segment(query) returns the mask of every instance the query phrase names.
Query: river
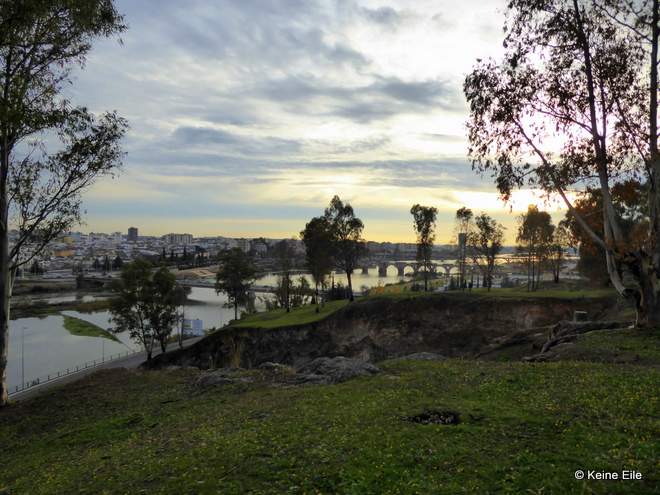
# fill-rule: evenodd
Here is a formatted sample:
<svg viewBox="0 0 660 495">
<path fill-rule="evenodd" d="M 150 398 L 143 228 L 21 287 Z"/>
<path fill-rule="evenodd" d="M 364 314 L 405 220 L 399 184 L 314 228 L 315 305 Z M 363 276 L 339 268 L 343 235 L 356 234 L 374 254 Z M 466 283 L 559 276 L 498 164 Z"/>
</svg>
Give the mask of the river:
<svg viewBox="0 0 660 495">
<path fill-rule="evenodd" d="M 43 380 L 49 375 L 96 360 L 106 359 L 111 355 L 127 352 L 138 348 L 137 344 L 131 341 L 126 333 L 116 334 L 120 342 L 115 342 L 105 338 L 76 336 L 69 333 L 63 326 L 63 317 L 59 314 L 42 317 L 21 318 L 10 321 L 9 333 L 10 333 L 7 374 L 9 387 L 13 390 L 23 382 L 28 383 L 38 379 Z M 233 318 L 233 309 L 225 307 L 227 300 L 225 294 L 216 294 L 214 290 L 209 288 L 193 288 L 189 297 L 191 303 L 184 307 L 186 318 L 202 320 L 204 329 L 221 327 Z M 369 288 L 382 284 L 395 283 L 403 279 L 397 275 L 396 267 L 389 267 L 387 277 L 379 277 L 376 268 L 370 269 L 368 274 L 354 273 L 352 279 L 354 289 Z M 62 311 L 63 314 L 76 317 L 93 323 L 104 329 L 112 329 L 109 311 L 100 311 L 92 313 L 81 313 L 74 311 Z M 38 296 L 38 304 L 51 304 L 76 300 L 80 300 L 80 295 L 72 294 L 59 294 L 50 296 Z M 255 280 L 256 285 L 274 286 L 278 276 L 271 274 Z M 346 275 L 342 273 L 333 274 L 334 282 L 346 285 Z M 263 309 L 264 305 L 258 296 L 256 303 L 258 309 Z M 84 296 L 84 300 L 93 300 L 93 296 Z M 304 274 L 307 279 L 311 282 L 311 276 Z M 265 294 L 259 297 L 273 297 Z"/>
</svg>

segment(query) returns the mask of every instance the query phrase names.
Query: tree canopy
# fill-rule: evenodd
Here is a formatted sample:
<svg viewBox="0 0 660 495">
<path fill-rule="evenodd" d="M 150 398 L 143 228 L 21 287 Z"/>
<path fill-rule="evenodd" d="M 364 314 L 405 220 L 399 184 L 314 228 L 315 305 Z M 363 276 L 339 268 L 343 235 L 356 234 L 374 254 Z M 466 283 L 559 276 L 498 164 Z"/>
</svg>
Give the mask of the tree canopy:
<svg viewBox="0 0 660 495">
<path fill-rule="evenodd" d="M 416 204 L 411 207 L 410 213 L 413 217 L 413 225 L 417 238 L 417 260 L 423 269 L 424 285 L 424 290 L 428 292 L 428 276 L 432 269 L 431 264 L 433 244 L 435 237 L 435 230 L 437 214 L 437 208 L 424 206 Z"/>
<path fill-rule="evenodd" d="M 256 272 L 252 259 L 249 255 L 239 248 L 234 248 L 223 251 L 219 256 L 220 263 L 218 272 L 216 276 L 216 283 L 215 288 L 218 293 L 222 292 L 226 294 L 228 299 L 228 305 L 234 308 L 235 315 L 235 319 L 238 319 L 238 306 L 247 304 L 249 300 L 249 289 L 253 283 Z"/>
<path fill-rule="evenodd" d="M 364 226 L 363 222 L 356 216 L 352 206 L 348 203 L 344 203 L 338 196 L 334 196 L 325 211 L 324 215 L 327 221 L 330 226 L 333 240 L 333 250 L 335 254 L 335 261 L 339 268 L 345 271 L 347 277 L 349 296 L 350 301 L 354 300 L 351 275 L 357 267 L 360 258 L 367 254 L 367 250 L 366 245 L 362 237 Z"/>
<path fill-rule="evenodd" d="M 475 170 L 493 177 L 502 196 L 507 199 L 516 187 L 534 187 L 559 196 L 584 232 L 605 255 L 607 270 L 614 287 L 623 295 L 635 301 L 640 325 L 660 321 L 659 277 L 660 271 L 660 156 L 658 149 L 658 49 L 660 9 L 658 0 L 629 1 L 625 0 L 512 0 L 508 5 L 504 37 L 505 54 L 501 60 L 480 60 L 465 80 L 464 89 L 470 108 L 468 125 L 469 153 Z M 624 233 L 621 216 L 614 204 L 611 191 L 615 185 L 635 178 L 646 184 L 649 220 L 642 247 L 631 248 Z M 597 187 L 602 198 L 603 234 L 595 232 L 575 208 L 570 191 Z"/>
</svg>

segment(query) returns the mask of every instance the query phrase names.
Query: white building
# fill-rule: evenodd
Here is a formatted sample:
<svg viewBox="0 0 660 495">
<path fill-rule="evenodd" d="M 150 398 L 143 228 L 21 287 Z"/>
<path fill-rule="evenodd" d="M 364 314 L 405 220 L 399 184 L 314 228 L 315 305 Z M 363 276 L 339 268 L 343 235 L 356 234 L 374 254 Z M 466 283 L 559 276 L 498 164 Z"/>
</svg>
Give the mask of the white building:
<svg viewBox="0 0 660 495">
<path fill-rule="evenodd" d="M 181 234 L 171 233 L 163 236 L 164 241 L 169 245 L 187 245 L 192 244 L 193 240 L 193 236 L 190 234 Z"/>
</svg>

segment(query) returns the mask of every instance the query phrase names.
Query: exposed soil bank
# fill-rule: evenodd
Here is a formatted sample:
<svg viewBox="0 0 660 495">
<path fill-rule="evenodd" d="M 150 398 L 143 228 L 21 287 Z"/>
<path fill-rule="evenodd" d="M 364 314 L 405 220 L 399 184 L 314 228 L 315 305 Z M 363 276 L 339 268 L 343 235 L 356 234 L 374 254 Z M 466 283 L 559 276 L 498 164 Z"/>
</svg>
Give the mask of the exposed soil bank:
<svg viewBox="0 0 660 495">
<path fill-rule="evenodd" d="M 571 319 L 575 310 L 587 311 L 589 319 L 600 319 L 615 303 L 613 299 L 577 299 L 527 298 L 521 299 L 431 295 L 413 298 L 375 298 L 352 303 L 321 321 L 306 325 L 271 329 L 245 328 L 225 328 L 210 335 L 189 348 L 166 353 L 155 358 L 150 367 L 160 367 L 174 364 L 204 368 L 221 367 L 236 367 L 251 368 L 265 362 L 278 362 L 295 366 L 321 356 L 341 356 L 354 357 L 373 362 L 419 352 L 434 352 L 450 357 L 472 357 L 502 337 L 537 327 L 553 324 L 562 319 Z"/>
</svg>

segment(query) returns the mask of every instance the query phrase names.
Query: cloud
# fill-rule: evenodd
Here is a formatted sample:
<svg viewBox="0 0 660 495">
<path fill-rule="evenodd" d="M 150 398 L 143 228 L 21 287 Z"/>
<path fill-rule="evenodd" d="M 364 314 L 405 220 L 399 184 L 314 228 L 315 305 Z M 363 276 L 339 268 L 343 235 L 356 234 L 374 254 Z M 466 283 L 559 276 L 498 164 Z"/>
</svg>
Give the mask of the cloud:
<svg viewBox="0 0 660 495">
<path fill-rule="evenodd" d="M 462 154 L 463 128 L 466 112 L 460 85 L 474 58 L 489 56 L 500 46 L 501 0 L 469 0 L 459 5 L 446 1 L 439 17 L 437 3 L 431 0 L 374 2 L 363 0 L 191 0 L 115 0 L 129 25 L 122 47 L 114 40 L 96 42 L 84 71 L 75 73 L 75 82 L 66 97 L 95 111 L 114 109 L 130 120 L 131 130 L 124 142 L 126 175 L 116 183 L 100 183 L 92 215 L 126 218 L 145 212 L 167 224 L 166 215 L 177 211 L 171 198 L 185 198 L 185 212 L 201 211 L 210 217 L 222 208 L 224 217 L 263 218 L 265 223 L 289 215 L 286 225 L 300 223 L 309 212 L 326 204 L 332 194 L 352 195 L 357 204 L 370 203 L 367 215 L 384 216 L 413 200 L 446 202 L 451 190 L 493 190 L 492 184 L 477 177 Z M 122 200 L 114 203 L 109 197 L 114 186 L 123 190 Z M 93 205 L 93 193 L 85 198 Z"/>
<path fill-rule="evenodd" d="M 380 119 L 386 119 L 396 115 L 414 113 L 428 113 L 439 110 L 454 112 L 462 110 L 464 106 L 462 97 L 455 87 L 443 80 L 406 81 L 396 77 L 377 77 L 369 84 L 351 86 L 328 83 L 314 77 L 293 76 L 280 79 L 261 82 L 258 86 L 247 91 L 248 95 L 258 98 L 298 104 L 308 102 L 307 106 L 300 109 L 310 115 L 337 116 L 352 120 L 358 123 L 367 123 Z"/>
<path fill-rule="evenodd" d="M 402 21 L 403 17 L 400 13 L 391 7 L 387 6 L 374 9 L 366 8 L 361 8 L 360 11 L 364 18 L 372 22 L 390 27 L 395 27 Z"/>
<path fill-rule="evenodd" d="M 301 149 L 298 141 L 273 137 L 257 137 L 240 135 L 216 128 L 183 126 L 176 129 L 172 135 L 173 144 L 176 148 L 185 147 L 193 148 L 206 145 L 228 150 L 244 155 L 265 154 L 282 154 L 296 153 Z"/>
</svg>

